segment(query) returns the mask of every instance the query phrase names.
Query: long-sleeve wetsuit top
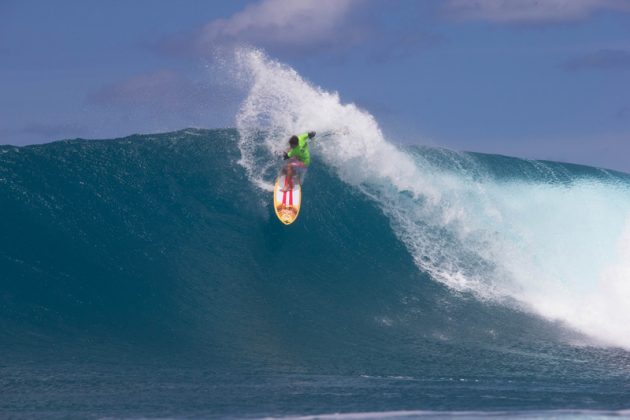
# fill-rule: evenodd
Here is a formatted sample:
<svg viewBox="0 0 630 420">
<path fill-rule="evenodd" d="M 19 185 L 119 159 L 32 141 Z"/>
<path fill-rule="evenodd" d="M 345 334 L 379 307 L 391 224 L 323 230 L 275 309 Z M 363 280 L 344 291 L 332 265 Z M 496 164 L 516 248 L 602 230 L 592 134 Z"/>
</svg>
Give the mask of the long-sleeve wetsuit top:
<svg viewBox="0 0 630 420">
<path fill-rule="evenodd" d="M 293 157 L 304 163 L 307 167 L 310 163 L 310 154 L 308 142 L 309 137 L 308 133 L 304 133 L 297 136 L 298 138 L 298 145 L 290 150 L 287 154 L 289 157 Z"/>
</svg>

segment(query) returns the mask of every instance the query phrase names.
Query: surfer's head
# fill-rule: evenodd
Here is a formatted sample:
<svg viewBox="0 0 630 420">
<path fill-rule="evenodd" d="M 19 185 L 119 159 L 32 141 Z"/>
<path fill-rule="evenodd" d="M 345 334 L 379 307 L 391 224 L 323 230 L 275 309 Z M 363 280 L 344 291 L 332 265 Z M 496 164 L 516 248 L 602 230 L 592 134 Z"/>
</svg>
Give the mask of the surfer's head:
<svg viewBox="0 0 630 420">
<path fill-rule="evenodd" d="M 290 137 L 289 142 L 289 143 L 291 147 L 295 147 L 298 146 L 299 141 L 297 136 L 294 135 Z"/>
</svg>

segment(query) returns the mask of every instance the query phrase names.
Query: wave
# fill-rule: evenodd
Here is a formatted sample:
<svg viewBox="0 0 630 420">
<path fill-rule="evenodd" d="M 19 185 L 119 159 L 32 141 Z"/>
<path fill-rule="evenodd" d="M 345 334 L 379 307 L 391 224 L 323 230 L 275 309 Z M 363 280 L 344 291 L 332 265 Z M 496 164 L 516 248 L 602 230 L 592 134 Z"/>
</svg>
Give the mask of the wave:
<svg viewBox="0 0 630 420">
<path fill-rule="evenodd" d="M 290 67 L 270 59 L 258 50 L 242 49 L 236 55 L 236 65 L 249 92 L 237 118 L 241 163 L 253 185 L 267 191 L 274 176 L 273 157 L 279 154 L 291 134 L 313 129 L 332 134 L 314 145 L 316 158 L 344 183 L 376 205 L 386 217 L 396 236 L 405 246 L 420 271 L 455 291 L 473 293 L 478 299 L 523 308 L 548 319 L 559 321 L 590 336 L 601 344 L 630 348 L 627 326 L 630 321 L 630 282 L 630 177 L 626 174 L 582 166 L 426 148 L 403 147 L 386 139 L 372 115 L 354 105 L 342 103 L 337 93 L 326 91 L 306 81 Z"/>
<path fill-rule="evenodd" d="M 469 356 L 455 356 L 461 344 L 491 355 L 495 351 L 538 360 L 550 342 L 556 357 L 572 359 L 563 343 L 630 347 L 627 325 L 629 252 L 630 177 L 626 174 L 582 166 L 393 144 L 384 137 L 372 115 L 301 79 L 297 73 L 255 51 L 243 50 L 238 58 L 244 81 L 252 86 L 238 117 L 237 130 L 189 130 L 103 141 L 71 140 L 37 146 L 0 148 L 0 325 L 0 347 L 35 340 L 58 343 L 61 338 L 118 343 L 138 342 L 163 350 L 182 345 L 213 354 L 212 360 L 278 365 L 309 360 L 316 365 L 330 363 L 350 369 L 374 363 L 379 371 L 396 371 L 395 366 L 432 366 L 436 359 L 454 375 L 471 370 Z M 305 204 L 297 224 L 287 228 L 276 222 L 267 190 L 280 164 L 277 153 L 284 148 L 288 134 L 307 129 L 332 133 L 313 146 L 313 163 L 304 186 Z"/>
<path fill-rule="evenodd" d="M 348 380 L 359 389 L 373 386 L 453 389 L 470 388 L 468 402 L 448 407 L 468 409 L 486 392 L 478 380 L 503 380 L 518 393 L 548 394 L 547 380 L 551 380 L 561 394 L 567 380 L 591 384 L 574 400 L 578 406 L 594 392 L 607 391 L 597 407 L 624 408 L 622 397 L 617 398 L 630 366 L 627 351 L 583 347 L 593 341 L 558 323 L 546 321 L 518 302 L 481 298 L 474 288 L 455 288 L 420 265 L 394 219 L 374 197 L 375 191 L 340 180 L 334 167 L 324 164 L 318 148 L 304 186 L 305 202 L 298 221 L 288 228 L 277 221 L 270 202 L 270 193 L 251 183 L 241 164 L 237 130 L 186 130 L 178 132 L 101 141 L 75 140 L 25 147 L 0 146 L 0 348 L 5 359 L 20 367 L 41 359 L 67 372 L 65 361 L 99 360 L 94 369 L 119 368 L 153 372 L 152 366 L 179 366 L 184 372 L 220 371 L 221 381 L 241 380 L 252 386 L 249 373 L 262 371 L 293 387 L 293 375 L 322 375 L 317 386 Z M 442 164 L 452 151 L 410 147 L 405 155 L 431 162 L 454 176 L 459 166 Z M 530 168 L 537 163 L 514 160 L 500 170 L 507 157 L 453 154 L 496 169 L 496 175 L 515 167 Z M 545 164 L 572 178 L 578 171 L 598 184 L 624 177 L 587 168 Z M 452 237 L 443 254 L 457 252 L 459 238 Z M 357 410 L 404 407 L 396 405 L 352 406 Z M 483 260 L 476 268 L 478 273 L 495 268 Z M 411 193 L 401 192 L 401 199 L 418 202 Z"/>
</svg>

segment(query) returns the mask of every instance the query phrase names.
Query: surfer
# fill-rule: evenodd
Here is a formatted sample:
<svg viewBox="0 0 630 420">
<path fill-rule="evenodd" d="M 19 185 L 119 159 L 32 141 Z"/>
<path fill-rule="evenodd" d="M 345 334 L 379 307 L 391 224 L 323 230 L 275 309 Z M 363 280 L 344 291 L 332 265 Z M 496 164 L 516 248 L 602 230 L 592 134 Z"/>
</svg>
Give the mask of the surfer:
<svg viewBox="0 0 630 420">
<path fill-rule="evenodd" d="M 299 135 L 294 135 L 289 138 L 289 149 L 283 155 L 284 160 L 288 162 L 282 167 L 281 175 L 277 178 L 274 190 L 274 202 L 276 214 L 280 220 L 286 225 L 293 223 L 297 217 L 300 208 L 301 198 L 301 182 L 303 179 L 310 162 L 309 140 L 314 138 L 316 134 L 313 130 Z"/>
<path fill-rule="evenodd" d="M 289 142 L 290 149 L 284 153 L 283 158 L 288 161 L 283 170 L 288 176 L 292 176 L 295 169 L 299 169 L 298 179 L 302 180 L 307 168 L 310 164 L 310 153 L 308 140 L 309 140 L 315 137 L 316 133 L 315 130 L 298 135 L 294 135 L 290 137 Z"/>
</svg>

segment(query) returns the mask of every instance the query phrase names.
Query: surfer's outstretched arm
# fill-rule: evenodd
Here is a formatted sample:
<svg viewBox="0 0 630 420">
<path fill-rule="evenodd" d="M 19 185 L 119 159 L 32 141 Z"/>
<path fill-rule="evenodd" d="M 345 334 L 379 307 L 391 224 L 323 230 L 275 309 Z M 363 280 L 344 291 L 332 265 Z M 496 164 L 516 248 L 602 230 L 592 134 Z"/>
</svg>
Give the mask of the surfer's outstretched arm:
<svg viewBox="0 0 630 420">
<path fill-rule="evenodd" d="M 311 139 L 315 137 L 316 133 L 315 131 L 310 131 L 301 134 L 297 136 L 298 140 L 300 146 L 303 146 L 306 141 L 306 140 Z"/>
</svg>

